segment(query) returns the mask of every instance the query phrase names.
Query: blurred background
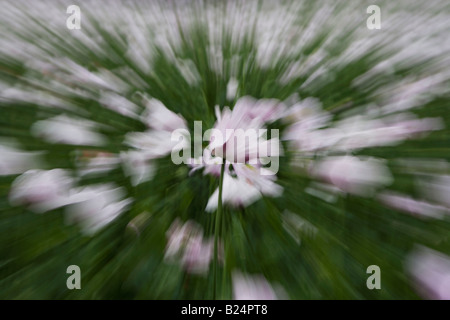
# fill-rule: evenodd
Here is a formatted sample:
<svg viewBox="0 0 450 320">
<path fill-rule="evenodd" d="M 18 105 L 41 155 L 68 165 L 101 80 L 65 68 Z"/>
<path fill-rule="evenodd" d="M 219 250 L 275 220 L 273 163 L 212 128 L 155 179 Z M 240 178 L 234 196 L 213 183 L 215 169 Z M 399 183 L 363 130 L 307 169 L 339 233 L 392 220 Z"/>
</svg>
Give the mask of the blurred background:
<svg viewBox="0 0 450 320">
<path fill-rule="evenodd" d="M 446 0 L 413 1 L 235 1 L 124 1 L 14 1 L 2 0 L 0 16 L 0 299 L 450 299 L 450 108 L 450 10 Z M 263 120 L 265 129 L 280 129 L 280 165 L 275 177 L 261 181 L 235 172 L 225 172 L 224 203 L 220 228 L 215 227 L 217 213 L 213 195 L 219 184 L 216 167 L 199 167 L 171 162 L 171 132 L 182 127 L 194 136 L 194 121 L 202 121 L 204 131 L 217 125 L 218 118 L 241 103 L 248 118 Z M 81 290 L 66 287 L 69 265 L 78 265 L 81 271 Z M 379 266 L 381 289 L 368 289 L 368 266 Z M 367 27 L 376 12 L 367 10 L 371 4 L 380 8 L 380 30 Z"/>
</svg>

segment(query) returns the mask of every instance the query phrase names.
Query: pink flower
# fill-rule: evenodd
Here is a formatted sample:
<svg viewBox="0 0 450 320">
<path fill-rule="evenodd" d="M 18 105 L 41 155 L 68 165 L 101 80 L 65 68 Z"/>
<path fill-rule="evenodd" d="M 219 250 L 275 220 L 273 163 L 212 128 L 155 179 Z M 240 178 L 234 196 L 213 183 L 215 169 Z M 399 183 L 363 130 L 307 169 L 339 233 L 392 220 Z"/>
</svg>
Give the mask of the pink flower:
<svg viewBox="0 0 450 320">
<path fill-rule="evenodd" d="M 410 214 L 415 216 L 437 218 L 442 218 L 446 214 L 450 214 L 450 209 L 443 206 L 434 204 L 419 200 L 416 200 L 408 196 L 392 192 L 384 192 L 377 196 L 380 201 L 390 207 Z"/>
<path fill-rule="evenodd" d="M 280 196 L 283 189 L 273 181 L 277 180 L 275 175 L 278 170 L 278 158 L 281 154 L 279 140 L 275 132 L 269 140 L 265 139 L 267 132 L 265 124 L 279 119 L 285 112 L 285 106 L 276 100 L 258 100 L 248 97 L 243 97 L 238 100 L 233 110 L 226 107 L 221 111 L 216 107 L 217 121 L 212 131 L 209 145 L 204 150 L 203 156 L 199 159 L 191 159 L 191 173 L 204 167 L 204 175 L 209 173 L 215 176 L 220 176 L 221 169 L 223 161 L 226 161 L 224 174 L 222 199 L 224 203 L 237 207 L 247 206 L 256 201 L 264 195 L 273 196 Z M 212 212 L 217 209 L 219 188 L 217 188 L 208 201 L 206 211 Z M 262 164 L 271 164 L 270 168 L 263 167 Z"/>
<path fill-rule="evenodd" d="M 406 267 L 407 271 L 412 275 L 414 281 L 414 285 L 420 295 L 427 299 L 440 300 L 450 300 L 450 257 L 438 252 L 425 247 L 417 247 L 410 255 L 407 260 Z"/>
<path fill-rule="evenodd" d="M 166 246 L 165 253 L 165 258 L 170 260 L 180 255 L 184 249 L 189 239 L 194 236 L 201 235 L 203 232 L 201 226 L 194 222 L 190 220 L 186 221 L 184 225 L 178 217 L 172 224 L 166 233 L 166 237 L 168 238 L 168 242 Z"/>
<path fill-rule="evenodd" d="M 187 273 L 204 275 L 208 272 L 210 263 L 213 257 L 214 247 L 213 239 L 209 239 L 205 240 L 203 236 L 203 230 L 200 225 L 190 220 L 186 221 L 184 224 L 177 218 L 172 224 L 166 234 L 168 241 L 165 252 L 165 257 L 166 261 L 177 261 Z M 223 249 L 219 247 L 219 252 L 223 251 Z"/>
<path fill-rule="evenodd" d="M 184 254 L 182 258 L 182 264 L 186 271 L 190 273 L 200 274 L 204 274 L 208 272 L 210 263 L 213 257 L 214 245 L 213 239 L 203 240 L 202 235 L 198 235 L 193 237 L 189 238 L 185 248 Z"/>
</svg>

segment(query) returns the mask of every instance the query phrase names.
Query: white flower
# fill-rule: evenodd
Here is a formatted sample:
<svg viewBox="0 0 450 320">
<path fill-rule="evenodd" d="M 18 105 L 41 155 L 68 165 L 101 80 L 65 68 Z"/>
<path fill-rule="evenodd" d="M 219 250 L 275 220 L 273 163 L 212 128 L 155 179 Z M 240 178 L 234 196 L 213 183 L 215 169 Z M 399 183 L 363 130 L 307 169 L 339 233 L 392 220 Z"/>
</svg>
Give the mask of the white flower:
<svg viewBox="0 0 450 320">
<path fill-rule="evenodd" d="M 118 188 L 110 184 L 96 185 L 84 187 L 74 187 L 74 181 L 65 170 L 60 169 L 46 170 L 31 170 L 18 177 L 13 183 L 9 197 L 10 201 L 13 205 L 24 205 L 29 206 L 30 210 L 41 213 L 61 207 L 66 206 L 65 210 L 67 222 L 72 223 L 76 222 L 81 224 L 84 232 L 88 234 L 92 234 L 115 219 L 119 214 L 123 212 L 131 201 L 131 199 L 124 199 L 125 193 L 123 188 Z"/>
<path fill-rule="evenodd" d="M 257 188 L 248 183 L 244 180 L 236 178 L 234 178 L 227 174 L 228 175 L 224 175 L 223 182 L 222 196 L 222 200 L 224 204 L 229 204 L 235 207 L 244 207 L 249 205 L 261 198 L 261 194 Z M 208 212 L 212 212 L 216 210 L 218 206 L 218 199 L 219 189 L 218 187 L 209 199 L 205 210 Z"/>
<path fill-rule="evenodd" d="M 119 157 L 113 154 L 106 152 L 93 152 L 93 156 L 87 156 L 81 155 L 78 162 L 78 168 L 77 173 L 81 176 L 93 174 L 104 173 L 112 170 L 117 167 L 120 163 Z"/>
<path fill-rule="evenodd" d="M 150 99 L 145 98 L 145 102 L 146 110 L 142 117 L 143 121 L 151 128 L 157 131 L 166 131 L 170 133 L 178 129 L 187 129 L 186 123 L 183 117 L 175 113 L 170 110 L 160 101 L 154 98 Z"/>
<path fill-rule="evenodd" d="M 49 142 L 76 145 L 100 146 L 106 143 L 106 138 L 102 135 L 94 131 L 93 131 L 95 124 L 89 121 L 71 118 L 63 115 L 44 120 L 38 121 L 32 126 L 31 131 L 34 136 L 39 137 Z"/>
<path fill-rule="evenodd" d="M 219 177 L 221 173 L 221 169 L 224 159 L 217 157 L 212 156 L 209 147 L 206 147 L 203 151 L 203 155 L 195 159 L 191 158 L 188 163 L 191 168 L 190 174 L 200 169 L 204 169 L 203 175 L 210 174 L 214 176 Z M 225 170 L 228 170 L 228 165 L 230 164 L 227 160 L 226 163 Z"/>
<path fill-rule="evenodd" d="M 209 147 L 212 155 L 225 158 L 232 163 L 245 163 L 260 158 L 260 153 L 269 150 L 270 156 L 279 156 L 279 148 L 268 149 L 268 145 L 280 146 L 277 144 L 278 138 L 274 138 L 266 142 L 261 136 L 267 131 L 263 130 L 265 124 L 272 122 L 280 118 L 283 114 L 285 110 L 285 106 L 276 100 L 256 100 L 250 97 L 243 97 L 238 100 L 232 111 L 227 106 L 221 112 L 216 106 L 216 113 L 217 121 L 212 132 Z"/>
<path fill-rule="evenodd" d="M 280 196 L 283 190 L 281 186 L 280 186 L 274 182 L 277 178 L 270 170 L 263 167 L 257 165 L 253 166 L 248 164 L 233 164 L 233 168 L 236 175 L 239 179 L 244 180 L 249 184 L 255 186 L 262 194 L 274 197 Z"/>
<path fill-rule="evenodd" d="M 144 132 L 132 132 L 127 134 L 125 138 L 125 143 L 135 149 L 127 152 L 122 152 L 121 157 L 125 174 L 130 177 L 133 185 L 136 185 L 152 178 L 155 171 L 155 165 L 151 160 L 164 157 L 174 152 L 190 147 L 189 143 L 189 139 L 184 139 L 182 143 L 176 141 L 172 141 L 172 133 L 176 130 L 188 130 L 184 119 L 180 116 L 169 110 L 158 100 L 145 98 L 147 109 L 143 116 L 143 121 L 151 128 Z"/>
<path fill-rule="evenodd" d="M 319 178 L 337 187 L 345 192 L 363 196 L 371 196 L 377 188 L 389 185 L 392 181 L 392 177 L 387 167 L 379 160 L 373 158 L 361 159 L 357 157 L 349 156 L 337 156 L 326 158 L 313 165 L 311 172 L 311 176 Z"/>
<path fill-rule="evenodd" d="M 296 103 L 286 111 L 283 118 L 287 122 L 292 124 L 286 131 L 284 138 L 288 140 L 298 139 L 309 132 L 320 129 L 328 124 L 332 117 L 329 113 L 321 110 L 320 102 L 316 99 L 312 98 L 308 98 Z"/>
<path fill-rule="evenodd" d="M 59 169 L 54 169 L 49 171 L 41 170 L 31 170 L 26 172 L 20 176 L 13 182 L 9 196 L 10 202 L 14 205 L 24 205 L 29 206 L 30 210 L 40 213 L 48 211 L 66 205 L 68 201 L 70 189 L 73 184 L 73 180 L 66 171 Z"/>
<path fill-rule="evenodd" d="M 247 96 L 242 98 L 237 102 L 242 104 L 250 118 L 251 119 L 257 119 L 264 124 L 273 122 L 283 117 L 287 109 L 285 105 L 281 102 L 276 99 L 262 99 L 256 100 Z"/>
<path fill-rule="evenodd" d="M 233 300 L 278 300 L 276 293 L 274 289 L 266 279 L 261 275 L 245 275 L 239 272 L 235 271 L 232 275 L 233 295 Z"/>
<path fill-rule="evenodd" d="M 153 176 L 155 172 L 155 165 L 153 162 L 149 161 L 148 157 L 144 151 L 136 151 L 132 150 L 127 152 L 122 152 L 120 155 L 124 172 L 126 176 L 130 177 L 131 183 L 135 186 L 146 181 L 150 180 Z"/>
<path fill-rule="evenodd" d="M 338 139 L 332 139 L 338 142 L 332 147 L 337 150 L 341 150 L 345 151 L 352 150 L 356 150 L 370 147 L 387 146 L 396 145 L 404 141 L 424 134 L 433 131 L 442 129 L 444 126 L 441 118 L 432 118 L 416 119 L 414 115 L 406 113 L 376 119 L 372 119 L 366 116 L 357 116 L 348 118 L 337 123 L 334 128 Z"/>
<path fill-rule="evenodd" d="M 348 117 L 333 124 L 333 126 L 325 127 L 330 125 L 331 116 L 327 113 L 320 111 L 316 102 L 313 103 L 307 99 L 302 102 L 293 106 L 286 114 L 285 120 L 293 122 L 287 129 L 283 138 L 291 141 L 291 145 L 300 152 L 312 152 L 320 150 L 350 151 L 373 147 L 397 145 L 405 140 L 413 138 L 435 130 L 441 130 L 444 126 L 441 118 L 431 118 L 417 119 L 414 115 L 406 113 L 376 118 L 369 114 Z"/>
<path fill-rule="evenodd" d="M 79 223 L 86 234 L 92 234 L 99 230 L 111 222 L 126 210 L 132 199 L 124 199 L 126 191 L 122 188 L 118 188 L 110 184 L 103 184 L 101 185 L 94 185 L 73 189 L 69 201 L 69 206 L 65 209 L 67 223 Z"/>
<path fill-rule="evenodd" d="M 226 96 L 228 100 L 232 100 L 235 98 L 239 84 L 239 83 L 235 78 L 231 78 L 228 83 L 227 85 Z"/>
<path fill-rule="evenodd" d="M 136 118 L 137 111 L 139 107 L 124 97 L 118 94 L 111 92 L 103 91 L 100 98 L 99 102 L 107 108 L 125 116 Z"/>
<path fill-rule="evenodd" d="M 430 199 L 445 206 L 450 207 L 450 175 L 434 175 L 429 177 L 429 179 L 422 178 L 420 181 L 421 188 L 426 196 Z"/>
<path fill-rule="evenodd" d="M 194 170 L 205 167 L 205 173 L 211 173 L 216 176 L 220 175 L 221 162 L 226 161 L 226 165 L 224 174 L 222 198 L 223 202 L 235 207 L 242 207 L 250 205 L 264 195 L 273 196 L 279 196 L 282 192 L 282 188 L 274 183 L 276 173 L 261 166 L 262 161 L 275 157 L 277 161 L 281 153 L 278 137 L 272 137 L 269 141 L 262 138 L 267 132 L 264 128 L 265 124 L 276 120 L 284 114 L 285 106 L 276 100 L 256 100 L 250 97 L 244 97 L 239 99 L 232 111 L 226 107 L 221 111 L 216 107 L 217 121 L 212 132 L 209 145 L 205 150 L 203 160 L 208 160 L 206 164 L 193 164 Z M 219 187 L 211 196 L 205 210 L 211 212 L 217 209 Z M 217 163 L 210 161 L 221 157 L 224 160 Z M 229 169 L 229 164 L 232 164 L 232 173 Z"/>
<path fill-rule="evenodd" d="M 11 146 L 0 145 L 0 175 L 4 175 L 19 174 L 31 169 L 36 168 L 41 166 L 41 160 L 38 152 L 30 152 L 17 149 L 15 147 Z"/>
<path fill-rule="evenodd" d="M 125 138 L 125 143 L 142 152 L 143 158 L 148 159 L 154 159 L 164 157 L 172 152 L 172 150 L 177 151 L 182 150 L 183 146 L 177 147 L 177 142 L 171 140 L 172 132 L 164 131 L 151 130 L 144 132 L 132 132 L 127 134 Z"/>
<path fill-rule="evenodd" d="M 233 177 L 229 174 L 224 174 L 222 194 L 222 200 L 224 204 L 228 204 L 234 207 L 245 207 L 253 203 L 259 199 L 264 195 L 275 197 L 280 196 L 283 190 L 280 186 L 273 182 L 277 177 L 274 175 L 261 175 L 258 169 L 249 165 L 239 164 L 234 164 L 232 168 L 235 168 L 236 177 Z M 218 200 L 219 188 L 218 187 L 208 200 L 206 208 L 206 212 L 212 212 L 216 210 L 218 205 Z"/>
</svg>

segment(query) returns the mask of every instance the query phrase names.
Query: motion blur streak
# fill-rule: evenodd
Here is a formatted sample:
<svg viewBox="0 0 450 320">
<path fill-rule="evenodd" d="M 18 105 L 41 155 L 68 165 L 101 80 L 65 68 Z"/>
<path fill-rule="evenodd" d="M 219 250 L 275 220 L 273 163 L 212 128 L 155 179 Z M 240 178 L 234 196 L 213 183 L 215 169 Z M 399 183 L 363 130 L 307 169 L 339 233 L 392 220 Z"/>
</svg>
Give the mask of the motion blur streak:
<svg viewBox="0 0 450 320">
<path fill-rule="evenodd" d="M 447 0 L 433 0 L 422 2 L 376 0 L 381 12 L 380 28 L 371 30 L 367 25 L 369 1 L 288 1 L 259 0 L 200 1 L 82 0 L 0 1 L 0 299 L 268 299 L 449 299 L 450 214 L 450 89 L 450 11 Z M 253 146 L 207 138 L 197 146 L 192 142 L 208 130 L 249 129 L 269 133 Z M 81 290 L 67 288 L 67 266 L 80 266 Z M 368 266 L 378 266 L 381 273 L 380 290 L 367 287 Z M 223 172 L 223 212 L 218 204 L 220 173 Z M 73 4 L 79 7 L 79 28 L 68 28 L 77 18 L 77 13 L 66 9 Z M 242 157 L 227 157 L 225 148 L 242 151 Z M 276 168 L 268 167 L 267 157 L 279 159 Z M 179 165 L 172 161 L 172 154 L 183 154 Z M 180 141 L 171 140 L 174 132 L 182 132 Z M 261 151 L 269 145 L 274 146 L 268 155 Z M 195 132 L 195 121 L 202 123 L 200 132 Z"/>
</svg>

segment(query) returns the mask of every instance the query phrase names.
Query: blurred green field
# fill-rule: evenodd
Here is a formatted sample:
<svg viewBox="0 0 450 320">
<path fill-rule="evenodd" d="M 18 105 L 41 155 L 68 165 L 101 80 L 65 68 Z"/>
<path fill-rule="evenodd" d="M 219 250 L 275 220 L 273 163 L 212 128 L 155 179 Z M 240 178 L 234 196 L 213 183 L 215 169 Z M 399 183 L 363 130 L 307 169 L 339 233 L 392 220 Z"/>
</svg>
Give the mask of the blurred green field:
<svg viewBox="0 0 450 320">
<path fill-rule="evenodd" d="M 422 295 L 413 276 L 408 271 L 408 256 L 420 245 L 450 256 L 450 222 L 448 214 L 435 218 L 406 213 L 383 204 L 377 194 L 363 196 L 342 192 L 330 203 L 305 191 L 318 180 L 306 171 L 309 164 L 331 156 L 373 157 L 383 159 L 392 176 L 392 183 L 384 188 L 420 200 L 433 202 L 420 187 L 421 179 L 450 176 L 450 90 L 448 23 L 450 13 L 441 0 L 409 7 L 406 2 L 376 1 L 382 10 L 383 28 L 376 31 L 366 30 L 366 2 L 300 1 L 259 2 L 223 1 L 137 2 L 116 1 L 105 11 L 92 1 L 81 1 L 82 30 L 68 30 L 65 26 L 65 1 L 14 2 L 1 1 L 0 23 L 0 146 L 13 144 L 25 152 L 38 152 L 42 160 L 37 169 L 62 168 L 78 178 L 77 187 L 108 182 L 123 187 L 132 204 L 113 221 L 92 235 L 85 234 L 79 224 L 69 224 L 63 207 L 38 214 L 25 205 L 13 205 L 10 200 L 11 185 L 21 175 L 3 173 L 0 152 L 0 299 L 212 299 L 214 280 L 212 265 L 206 274 L 190 274 L 179 263 L 166 261 L 167 231 L 176 218 L 195 221 L 203 228 L 205 237 L 213 237 L 217 231 L 224 247 L 223 262 L 218 264 L 217 299 L 233 299 L 232 273 L 237 270 L 245 274 L 261 274 L 279 292 L 282 299 L 419 299 L 430 297 Z M 85 152 L 102 152 L 115 155 L 131 150 L 124 141 L 129 132 L 144 132 L 147 128 L 141 119 L 105 107 L 102 98 L 105 93 L 115 94 L 134 104 L 138 115 L 145 111 L 142 94 L 159 100 L 170 110 L 183 116 L 192 134 L 194 121 L 203 121 L 203 131 L 215 125 L 215 105 L 233 107 L 239 97 L 250 96 L 256 99 L 273 98 L 291 105 L 290 101 L 314 98 L 331 117 L 328 129 L 353 116 L 372 114 L 375 119 L 381 118 L 389 107 L 411 98 L 415 106 L 389 113 L 394 115 L 406 112 L 418 118 L 441 118 L 442 129 L 413 135 L 394 145 L 383 145 L 344 151 L 331 148 L 305 153 L 292 148 L 289 141 L 282 141 L 283 151 L 276 183 L 283 187 L 282 197 L 264 197 L 244 208 L 224 207 L 221 230 L 214 230 L 215 214 L 205 212 L 207 201 L 218 185 L 218 179 L 198 171 L 189 175 L 189 166 L 173 164 L 169 155 L 154 160 L 155 173 L 152 179 L 134 185 L 120 164 L 105 173 L 79 176 Z M 48 142 L 31 131 L 35 122 L 61 115 L 95 122 L 95 131 L 107 138 L 102 145 L 78 145 Z M 68 265 L 78 265 L 81 269 L 81 290 L 67 290 Z M 381 268 L 381 290 L 369 290 L 366 284 L 370 264 Z M 75 63 L 101 78 L 109 87 L 80 79 L 69 63 Z M 438 79 L 428 87 L 401 91 L 408 85 L 434 77 Z M 237 80 L 238 88 L 234 99 L 227 98 L 227 86 L 231 77 Z M 140 46 L 150 68 L 129 53 Z M 309 68 L 286 77 L 296 62 Z M 282 135 L 289 125 L 277 120 L 268 128 L 279 128 Z M 400 27 L 396 19 L 417 21 L 417 25 Z M 408 40 L 415 44 L 404 57 L 400 54 Z M 425 168 L 414 165 L 414 160 L 430 164 Z M 388 66 L 372 72 L 383 60 Z M 266 52 L 261 38 L 269 37 Z M 434 202 L 450 210 L 447 204 Z M 310 39 L 300 41 L 306 33 Z"/>
</svg>

